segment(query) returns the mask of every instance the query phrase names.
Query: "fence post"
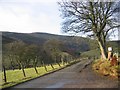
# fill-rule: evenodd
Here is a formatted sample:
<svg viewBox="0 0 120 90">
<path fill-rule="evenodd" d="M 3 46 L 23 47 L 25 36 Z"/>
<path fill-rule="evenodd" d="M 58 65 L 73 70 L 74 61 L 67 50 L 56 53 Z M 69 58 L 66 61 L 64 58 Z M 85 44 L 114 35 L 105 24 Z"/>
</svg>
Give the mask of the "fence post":
<svg viewBox="0 0 120 90">
<path fill-rule="evenodd" d="M 6 75 L 6 70 L 4 65 L 3 66 L 4 77 L 4 81 L 6 84 L 7 80 Z"/>
</svg>

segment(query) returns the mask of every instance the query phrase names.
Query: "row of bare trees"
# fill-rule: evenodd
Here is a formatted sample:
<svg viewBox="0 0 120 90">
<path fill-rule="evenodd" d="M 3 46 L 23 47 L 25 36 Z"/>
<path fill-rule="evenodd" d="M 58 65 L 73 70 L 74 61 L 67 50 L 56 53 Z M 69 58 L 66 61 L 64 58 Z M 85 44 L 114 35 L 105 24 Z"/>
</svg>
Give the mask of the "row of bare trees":
<svg viewBox="0 0 120 90">
<path fill-rule="evenodd" d="M 50 65 L 54 70 L 54 68 L 53 64 L 58 64 L 61 68 L 61 61 L 64 65 L 64 63 L 68 63 L 69 60 L 72 60 L 72 56 L 65 52 L 62 52 L 62 46 L 60 42 L 54 40 L 52 41 L 47 41 L 43 46 L 31 44 L 27 44 L 21 41 L 17 41 L 10 43 L 7 44 L 3 46 L 3 61 L 2 63 L 3 67 L 4 75 L 6 74 L 5 71 L 6 69 L 10 69 L 11 70 L 18 69 L 22 70 L 24 77 L 26 77 L 25 68 L 33 67 L 37 75 L 38 73 L 37 66 L 44 66 L 44 67 L 47 72 L 47 68 L 46 65 Z M 6 77 L 5 75 L 4 78 Z M 6 80 L 5 81 L 6 83 Z"/>
</svg>

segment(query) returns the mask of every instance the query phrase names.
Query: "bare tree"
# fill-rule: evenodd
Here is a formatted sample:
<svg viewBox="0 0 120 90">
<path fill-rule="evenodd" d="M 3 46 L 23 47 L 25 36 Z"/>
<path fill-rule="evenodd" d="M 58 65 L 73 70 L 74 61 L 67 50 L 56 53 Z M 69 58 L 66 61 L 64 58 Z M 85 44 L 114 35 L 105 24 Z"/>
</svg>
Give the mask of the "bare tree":
<svg viewBox="0 0 120 90">
<path fill-rule="evenodd" d="M 33 44 L 34 45 L 30 45 L 25 48 L 26 56 L 25 54 L 26 61 L 27 59 L 31 61 L 32 61 L 33 65 L 34 68 L 36 73 L 38 74 L 37 65 L 39 61 L 40 63 L 40 60 L 41 56 L 40 56 L 42 52 L 41 51 L 41 47 Z M 30 64 L 27 62 L 26 62 L 26 63 Z"/>
<path fill-rule="evenodd" d="M 24 50 L 26 46 L 26 44 L 21 41 L 16 41 L 10 44 L 13 44 L 11 45 L 11 49 L 12 53 L 20 66 L 20 67 L 22 70 L 24 77 L 26 77 L 26 74 L 24 68 L 25 70 L 25 54 Z"/>
<path fill-rule="evenodd" d="M 110 34 L 116 30 L 118 30 L 114 28 L 120 27 L 120 24 L 118 22 L 118 18 L 116 14 L 118 9 L 118 7 L 114 6 L 117 4 L 114 2 L 100 2 L 99 0 L 96 2 L 87 1 L 85 2 L 81 2 L 80 0 L 76 0 L 79 2 L 75 2 L 71 0 L 66 2 L 67 1 L 58 2 L 58 3 L 60 7 L 61 14 L 63 18 L 62 29 L 65 32 L 71 32 L 78 33 L 82 32 L 91 37 L 94 37 L 97 41 L 99 45 L 103 59 L 106 59 L 107 55 L 106 46 L 106 39 Z M 91 0 L 93 1 L 95 0 Z"/>
<path fill-rule="evenodd" d="M 48 55 L 50 55 L 55 62 L 56 63 L 60 66 L 59 62 L 60 62 L 59 58 L 60 60 L 60 54 L 62 51 L 61 52 L 62 42 L 61 41 L 53 40 L 49 40 L 47 41 L 46 41 L 44 45 L 44 49 Z"/>
</svg>

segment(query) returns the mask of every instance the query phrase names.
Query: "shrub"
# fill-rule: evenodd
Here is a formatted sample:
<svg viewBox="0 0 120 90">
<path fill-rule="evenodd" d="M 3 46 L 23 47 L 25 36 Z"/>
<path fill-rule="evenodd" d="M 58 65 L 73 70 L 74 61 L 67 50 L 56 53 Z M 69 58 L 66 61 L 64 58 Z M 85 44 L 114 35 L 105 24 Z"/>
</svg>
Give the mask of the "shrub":
<svg viewBox="0 0 120 90">
<path fill-rule="evenodd" d="M 105 76 L 112 76 L 117 78 L 118 76 L 118 65 L 114 66 L 111 65 L 111 61 L 107 60 L 96 60 L 93 64 L 92 68 L 99 73 Z"/>
</svg>

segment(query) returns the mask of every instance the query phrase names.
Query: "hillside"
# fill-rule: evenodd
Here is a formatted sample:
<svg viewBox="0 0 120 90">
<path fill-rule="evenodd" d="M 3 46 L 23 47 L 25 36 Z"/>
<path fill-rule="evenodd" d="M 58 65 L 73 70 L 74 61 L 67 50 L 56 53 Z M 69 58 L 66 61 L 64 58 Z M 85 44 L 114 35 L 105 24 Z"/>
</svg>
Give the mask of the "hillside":
<svg viewBox="0 0 120 90">
<path fill-rule="evenodd" d="M 3 44 L 12 43 L 10 42 L 17 41 L 22 41 L 28 44 L 31 44 L 44 45 L 45 42 L 49 40 L 55 40 L 59 41 L 63 43 L 65 48 L 70 52 L 73 52 L 78 54 L 79 53 L 88 51 L 97 49 L 98 47 L 98 45 L 96 41 L 94 40 L 93 40 L 86 38 L 75 36 L 67 36 L 57 35 L 45 33 L 23 33 L 7 32 L 2 32 L 2 40 Z M 120 41 L 110 41 L 112 42 L 108 42 L 108 46 L 112 46 L 111 45 L 116 48 L 117 48 L 120 43 Z"/>
<path fill-rule="evenodd" d="M 16 41 L 14 40 L 18 41 L 22 41 L 29 44 L 34 44 L 43 45 L 46 41 L 51 40 L 55 40 L 63 42 L 64 46 L 70 50 L 74 51 L 75 52 L 79 52 L 88 51 L 90 49 L 88 39 L 81 37 L 65 36 L 51 34 L 45 33 L 27 33 L 29 34 L 23 33 L 19 33 L 7 32 L 3 32 L 2 35 L 3 40 L 3 44 L 8 42 L 9 43 L 10 43 L 9 40 L 12 41 Z"/>
<path fill-rule="evenodd" d="M 17 41 L 22 41 L 29 44 L 41 44 L 46 40 L 43 38 L 38 38 L 28 34 L 23 33 L 19 33 L 7 32 L 2 32 L 2 36 L 3 40 L 2 38 L 3 42 L 6 42 L 7 44 L 7 40 L 10 39 L 12 39 L 13 42 L 14 40 Z M 5 38 L 6 38 L 6 39 L 5 40 Z M 9 43 L 9 42 L 8 41 L 8 43 Z M 7 39 L 7 38 L 8 38 L 8 39 Z"/>
</svg>

